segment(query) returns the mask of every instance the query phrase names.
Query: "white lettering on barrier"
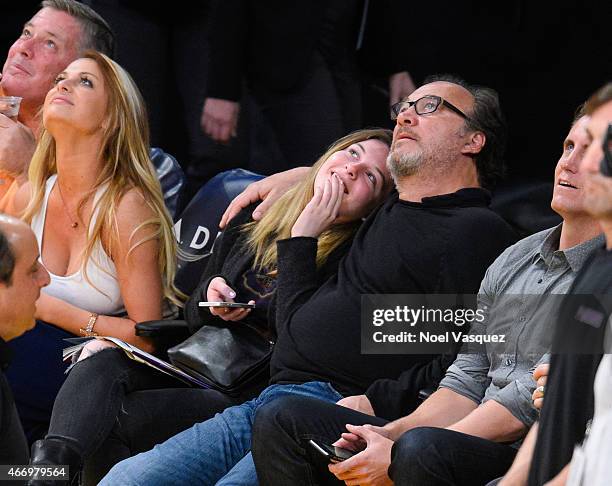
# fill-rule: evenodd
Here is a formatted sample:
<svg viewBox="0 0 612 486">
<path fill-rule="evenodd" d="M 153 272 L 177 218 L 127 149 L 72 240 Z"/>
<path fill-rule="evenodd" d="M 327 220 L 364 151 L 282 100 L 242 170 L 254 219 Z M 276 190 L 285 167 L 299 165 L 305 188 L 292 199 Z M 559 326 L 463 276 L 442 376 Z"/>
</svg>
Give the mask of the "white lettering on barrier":
<svg viewBox="0 0 612 486">
<path fill-rule="evenodd" d="M 182 219 L 180 219 L 174 224 L 173 228 L 175 236 L 175 238 L 179 244 L 182 244 L 182 241 L 180 237 L 181 231 Z"/>
<path fill-rule="evenodd" d="M 208 229 L 202 226 L 198 226 L 198 227 L 189 246 L 194 249 L 199 250 L 203 248 L 207 244 L 210 237 L 210 233 Z M 199 243 L 197 241 L 201 234 L 205 235 L 203 241 Z"/>
</svg>

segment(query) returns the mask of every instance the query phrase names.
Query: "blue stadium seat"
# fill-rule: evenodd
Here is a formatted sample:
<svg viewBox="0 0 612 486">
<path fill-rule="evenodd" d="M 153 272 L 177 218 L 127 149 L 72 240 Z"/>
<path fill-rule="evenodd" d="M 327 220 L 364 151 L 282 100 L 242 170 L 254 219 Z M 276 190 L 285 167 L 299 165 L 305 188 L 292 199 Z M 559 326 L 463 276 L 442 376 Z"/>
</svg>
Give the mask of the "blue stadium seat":
<svg viewBox="0 0 612 486">
<path fill-rule="evenodd" d="M 158 178 L 160 182 L 165 203 L 170 214 L 174 219 L 179 197 L 185 181 L 185 177 L 182 168 L 174 157 L 166 153 L 161 148 L 150 148 L 150 157 L 157 173 Z"/>
<path fill-rule="evenodd" d="M 224 212 L 233 198 L 243 191 L 251 183 L 264 177 L 242 169 L 233 169 L 219 174 L 206 183 L 197 193 L 189 203 L 176 222 L 174 227 L 180 250 L 175 284 L 183 292 L 188 295 L 195 289 L 205 268 L 208 257 L 211 253 L 213 244 L 219 233 L 218 225 Z"/>
</svg>

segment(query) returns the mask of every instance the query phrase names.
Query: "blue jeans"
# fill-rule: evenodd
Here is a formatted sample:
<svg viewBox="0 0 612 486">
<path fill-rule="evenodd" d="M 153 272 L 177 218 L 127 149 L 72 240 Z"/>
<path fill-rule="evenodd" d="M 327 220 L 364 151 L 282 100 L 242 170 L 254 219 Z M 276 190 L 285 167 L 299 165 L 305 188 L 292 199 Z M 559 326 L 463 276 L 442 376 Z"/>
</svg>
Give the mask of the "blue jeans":
<svg viewBox="0 0 612 486">
<path fill-rule="evenodd" d="M 270 385 L 256 398 L 243 404 L 231 407 L 207 421 L 200 423 L 145 452 L 123 461 L 113 467 L 106 477 L 101 481 L 100 485 L 116 486 L 145 485 L 149 486 L 190 484 L 219 485 L 258 485 L 257 477 L 251 454 L 252 425 L 258 408 L 279 398 L 287 395 L 311 397 L 334 403 L 343 397 L 328 383 L 320 382 L 311 382 L 298 385 Z"/>
</svg>

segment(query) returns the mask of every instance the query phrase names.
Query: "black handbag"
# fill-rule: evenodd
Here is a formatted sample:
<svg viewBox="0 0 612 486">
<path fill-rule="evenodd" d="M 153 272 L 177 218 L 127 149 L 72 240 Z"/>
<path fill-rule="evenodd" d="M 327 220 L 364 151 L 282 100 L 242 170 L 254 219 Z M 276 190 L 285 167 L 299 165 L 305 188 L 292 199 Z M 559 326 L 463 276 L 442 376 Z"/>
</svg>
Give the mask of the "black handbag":
<svg viewBox="0 0 612 486">
<path fill-rule="evenodd" d="M 236 395 L 253 386 L 257 385 L 265 380 L 266 385 L 269 374 L 269 363 L 274 343 L 260 331 L 244 322 L 228 323 L 223 326 L 205 325 L 189 338 L 168 350 L 168 357 L 173 364 L 193 376 L 207 383 L 213 388 L 232 395 Z"/>
</svg>

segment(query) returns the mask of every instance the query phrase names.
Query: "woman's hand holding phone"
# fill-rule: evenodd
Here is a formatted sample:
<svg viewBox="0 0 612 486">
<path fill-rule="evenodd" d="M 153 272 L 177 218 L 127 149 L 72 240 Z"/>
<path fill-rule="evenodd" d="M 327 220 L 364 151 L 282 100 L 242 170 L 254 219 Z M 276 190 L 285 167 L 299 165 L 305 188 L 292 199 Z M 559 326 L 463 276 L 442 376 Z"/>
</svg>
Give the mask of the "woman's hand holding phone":
<svg viewBox="0 0 612 486">
<path fill-rule="evenodd" d="M 236 295 L 235 291 L 227 285 L 227 283 L 223 277 L 216 277 L 210 281 L 206 294 L 206 300 L 209 302 L 233 302 Z M 209 307 L 211 314 L 215 316 L 219 317 L 225 321 L 239 321 L 245 318 L 251 311 L 252 309 L 220 307 Z M 252 299 L 248 304 L 253 304 L 255 303 Z"/>
<path fill-rule="evenodd" d="M 344 185 L 338 176 L 334 175 L 327 179 L 323 188 L 315 187 L 313 198 L 305 207 L 293 226 L 291 233 L 292 238 L 302 236 L 317 238 L 320 234 L 331 226 L 337 217 L 344 193 Z"/>
</svg>

